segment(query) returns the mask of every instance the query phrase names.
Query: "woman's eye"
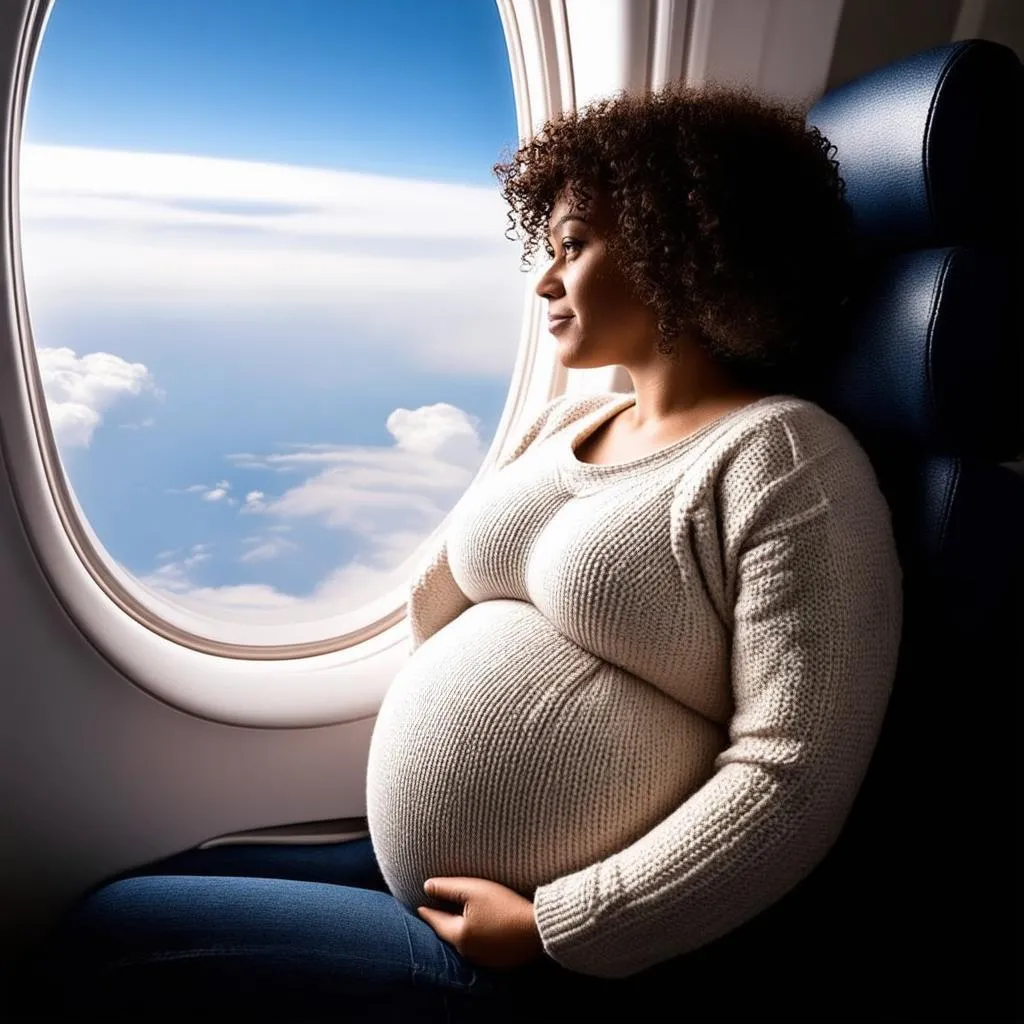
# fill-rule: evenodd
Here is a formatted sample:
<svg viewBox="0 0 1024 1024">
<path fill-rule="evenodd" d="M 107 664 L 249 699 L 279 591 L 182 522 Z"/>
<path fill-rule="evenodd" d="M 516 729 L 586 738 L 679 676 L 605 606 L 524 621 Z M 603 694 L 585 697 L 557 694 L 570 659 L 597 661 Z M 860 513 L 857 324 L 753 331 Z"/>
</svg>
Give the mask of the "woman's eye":
<svg viewBox="0 0 1024 1024">
<path fill-rule="evenodd" d="M 583 248 L 583 244 L 580 240 L 570 237 L 560 240 L 561 249 L 568 255 L 570 253 L 577 253 Z M 556 255 L 555 249 L 548 243 L 544 243 L 544 248 L 549 259 L 554 259 Z"/>
</svg>

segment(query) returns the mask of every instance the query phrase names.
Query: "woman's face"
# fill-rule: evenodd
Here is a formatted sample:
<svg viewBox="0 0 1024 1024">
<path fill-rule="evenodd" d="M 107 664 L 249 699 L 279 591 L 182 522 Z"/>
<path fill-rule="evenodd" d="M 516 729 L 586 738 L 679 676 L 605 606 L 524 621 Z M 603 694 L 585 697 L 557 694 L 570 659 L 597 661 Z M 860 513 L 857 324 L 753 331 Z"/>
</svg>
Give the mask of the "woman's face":
<svg viewBox="0 0 1024 1024">
<path fill-rule="evenodd" d="M 607 248 L 607 241 L 615 230 L 615 222 L 607 201 L 596 192 L 587 208 L 574 207 L 564 195 L 556 202 L 549 221 L 549 237 L 555 258 L 537 285 L 536 293 L 548 302 L 549 329 L 555 338 L 562 365 L 579 368 L 642 363 L 652 356 L 657 338 L 657 319 L 652 309 L 640 302 L 631 285 L 619 271 Z"/>
</svg>

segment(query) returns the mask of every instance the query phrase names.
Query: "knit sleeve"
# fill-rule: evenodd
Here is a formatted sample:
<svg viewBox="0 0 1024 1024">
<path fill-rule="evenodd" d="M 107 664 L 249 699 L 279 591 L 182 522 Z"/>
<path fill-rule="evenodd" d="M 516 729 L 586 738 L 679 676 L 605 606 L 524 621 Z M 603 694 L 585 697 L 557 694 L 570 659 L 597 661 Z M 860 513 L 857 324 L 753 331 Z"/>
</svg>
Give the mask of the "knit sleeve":
<svg viewBox="0 0 1024 1024">
<path fill-rule="evenodd" d="M 449 566 L 446 531 L 441 531 L 420 563 L 411 584 L 407 601 L 407 612 L 411 633 L 410 653 L 414 652 L 425 640 L 464 612 L 472 603 L 455 581 Z M 520 435 L 506 455 L 496 462 L 495 472 L 502 470 L 525 452 L 527 448 L 557 424 L 560 412 L 566 408 L 570 400 L 567 395 L 557 397 L 544 406 L 524 433 Z"/>
<path fill-rule="evenodd" d="M 734 707 L 727 746 L 716 760 L 713 776 L 656 826 L 620 852 L 534 890 L 535 916 L 546 953 L 568 969 L 600 977 L 623 978 L 706 944 L 747 921 L 779 899 L 817 865 L 835 841 L 859 787 L 879 733 L 895 671 L 902 616 L 901 576 L 887 508 L 865 458 L 844 459 L 833 451 L 794 466 L 753 493 L 718 494 L 690 520 L 674 523 L 678 543 L 698 547 L 694 562 L 721 598 L 732 636 L 730 673 Z"/>
</svg>

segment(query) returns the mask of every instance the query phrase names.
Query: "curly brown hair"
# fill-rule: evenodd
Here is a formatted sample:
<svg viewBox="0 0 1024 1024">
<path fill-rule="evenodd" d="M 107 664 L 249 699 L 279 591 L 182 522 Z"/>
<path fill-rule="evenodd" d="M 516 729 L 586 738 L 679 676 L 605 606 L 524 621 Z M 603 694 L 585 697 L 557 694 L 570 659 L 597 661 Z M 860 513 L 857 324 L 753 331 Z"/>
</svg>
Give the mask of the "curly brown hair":
<svg viewBox="0 0 1024 1024">
<path fill-rule="evenodd" d="M 494 169 L 510 208 L 507 238 L 524 241 L 524 270 L 540 245 L 552 256 L 547 230 L 551 211 L 564 189 L 573 203 L 585 207 L 597 190 L 609 199 L 617 222 L 617 235 L 607 240 L 609 251 L 638 294 L 657 313 L 660 351 L 669 356 L 676 350 L 671 340 L 688 333 L 745 382 L 778 385 L 779 375 L 839 342 L 838 318 L 848 292 L 855 254 L 851 220 L 833 147 L 816 128 L 805 126 L 804 112 L 758 97 L 748 90 L 709 85 L 697 88 L 678 85 L 644 96 L 619 95 L 547 122 L 534 138 Z"/>
</svg>

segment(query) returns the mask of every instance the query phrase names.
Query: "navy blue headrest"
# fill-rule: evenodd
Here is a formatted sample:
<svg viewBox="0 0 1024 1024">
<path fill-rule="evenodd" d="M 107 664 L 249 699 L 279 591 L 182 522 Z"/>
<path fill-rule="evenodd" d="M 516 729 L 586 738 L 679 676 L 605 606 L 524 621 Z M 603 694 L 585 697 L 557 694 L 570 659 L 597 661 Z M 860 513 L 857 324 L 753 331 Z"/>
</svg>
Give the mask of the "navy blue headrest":
<svg viewBox="0 0 1024 1024">
<path fill-rule="evenodd" d="M 867 243 L 898 250 L 963 243 L 1005 234 L 1008 208 L 1020 188 L 1019 142 L 1022 85 L 1020 61 L 1010 48 L 979 39 L 934 48 L 869 74 L 827 93 L 811 108 L 808 118 L 837 148 L 847 194 L 861 236 Z"/>
<path fill-rule="evenodd" d="M 1022 109 L 1022 67 L 1012 49 L 991 42 L 972 40 L 935 48 L 879 70 L 823 96 L 806 117 L 832 142 L 865 256 L 859 280 L 852 282 L 848 324 L 851 344 L 804 392 L 849 425 L 865 443 L 894 443 L 937 454 L 1004 461 L 1016 458 L 1022 447 L 1022 344 L 1020 284 L 1022 165 L 1018 141 Z"/>
</svg>

